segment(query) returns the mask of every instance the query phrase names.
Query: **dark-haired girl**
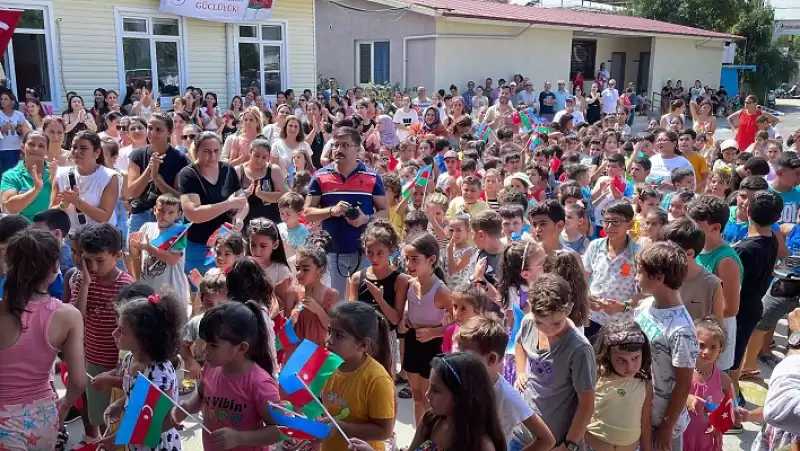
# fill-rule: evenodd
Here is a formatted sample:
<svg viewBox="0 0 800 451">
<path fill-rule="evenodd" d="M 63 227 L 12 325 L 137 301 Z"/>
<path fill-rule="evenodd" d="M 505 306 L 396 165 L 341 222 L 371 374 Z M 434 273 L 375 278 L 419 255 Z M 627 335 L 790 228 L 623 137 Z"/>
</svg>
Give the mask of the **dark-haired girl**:
<svg viewBox="0 0 800 451">
<path fill-rule="evenodd" d="M 652 448 L 651 431 L 651 414 L 652 386 L 650 374 L 651 358 L 650 347 L 647 337 L 632 319 L 607 323 L 596 336 L 595 349 L 598 379 L 595 388 L 595 409 L 585 434 L 586 443 L 593 451 L 634 451 L 639 447 L 644 451 L 648 451 Z"/>
<path fill-rule="evenodd" d="M 170 294 L 154 294 L 146 296 L 126 300 L 118 306 L 117 327 L 112 335 L 119 348 L 129 351 L 123 358 L 120 369 L 125 397 L 118 400 L 107 408 L 104 415 L 114 422 L 121 417 L 136 382 L 138 375 L 142 375 L 165 394 L 178 401 L 178 386 L 176 370 L 172 363 L 177 360 L 180 344 L 180 331 L 186 321 L 184 305 L 178 298 Z M 176 429 L 167 424 L 162 431 L 160 442 L 157 447 L 151 448 L 141 445 L 130 445 L 130 449 L 135 451 L 157 449 L 165 449 L 176 451 L 181 449 L 180 437 Z M 106 434 L 101 443 L 110 450 L 116 434 Z"/>
<path fill-rule="evenodd" d="M 296 295 L 292 289 L 292 273 L 290 269 L 283 241 L 277 226 L 273 221 L 263 218 L 257 218 L 248 223 L 249 233 L 248 237 L 250 254 L 258 265 L 262 268 L 270 285 L 274 290 L 275 295 L 280 301 L 279 309 L 286 317 L 290 316 L 296 300 Z"/>
<path fill-rule="evenodd" d="M 430 388 L 425 395 L 430 406 L 417 424 L 416 433 L 409 449 L 422 451 L 451 450 L 499 451 L 506 451 L 507 445 L 500 423 L 495 403 L 495 396 L 488 372 L 483 362 L 474 354 L 467 352 L 459 352 L 433 358 L 430 376 Z"/>
<path fill-rule="evenodd" d="M 426 407 L 425 393 L 429 388 L 429 381 L 432 359 L 441 352 L 444 330 L 443 321 L 445 312 L 452 309 L 450 291 L 442 280 L 444 276 L 441 268 L 437 265 L 440 253 L 439 245 L 435 237 L 428 233 L 422 233 L 407 243 L 404 250 L 406 270 L 411 277 L 407 294 L 408 312 L 402 323 L 405 334 L 405 347 L 402 367 L 408 374 L 414 402 L 414 415 L 417 422 L 421 419 Z M 405 306 L 399 305 L 397 311 L 403 311 Z"/>
<path fill-rule="evenodd" d="M 280 197 L 289 190 L 284 182 L 285 178 L 284 173 L 277 164 L 271 163 L 270 159 L 271 147 L 268 141 L 262 138 L 258 138 L 249 143 L 249 147 L 245 154 L 248 158 L 244 163 L 236 167 L 236 173 L 242 187 L 246 190 L 249 209 L 247 216 L 244 220 L 246 226 L 253 218 L 266 218 L 280 224 L 281 220 L 278 204 Z"/>
<path fill-rule="evenodd" d="M 72 142 L 74 138 L 79 132 L 86 131 L 97 132 L 97 126 L 92 115 L 88 113 L 85 108 L 83 100 L 81 96 L 76 95 L 69 98 L 69 106 L 62 116 L 64 120 L 66 128 L 66 135 L 64 144 L 67 149 L 72 148 Z"/>
<path fill-rule="evenodd" d="M 81 395 L 86 386 L 83 334 L 83 321 L 80 313 L 74 306 L 62 303 L 48 294 L 48 285 L 58 276 L 60 247 L 55 237 L 46 231 L 27 229 L 12 236 L 8 243 L 6 256 L 9 266 L 0 304 L 0 422 L 3 426 L 3 432 L 0 436 L 0 446 L 4 449 L 29 449 L 46 450 L 55 448 L 60 427 L 70 408 Z M 75 376 L 68 379 L 66 395 L 58 400 L 51 384 L 53 362 L 60 351 Z M 31 435 L 38 437 L 35 448 L 31 447 Z"/>
<path fill-rule="evenodd" d="M 72 159 L 75 165 L 67 167 L 59 167 L 54 178 L 51 205 L 60 207 L 69 214 L 72 230 L 84 224 L 109 222 L 114 214 L 117 201 L 120 197 L 121 177 L 115 170 L 105 167 L 101 140 L 96 133 L 85 131 L 76 134 L 72 144 Z"/>
<path fill-rule="evenodd" d="M 326 348 L 343 359 L 343 363 L 327 381 L 322 392 L 322 399 L 326 407 L 337 419 L 339 425 L 348 437 L 354 437 L 367 441 L 375 451 L 382 451 L 386 449 L 383 441 L 392 435 L 396 414 L 394 384 L 390 375 L 392 359 L 389 341 L 389 322 L 368 305 L 358 302 L 349 302 L 337 306 L 330 311 Z M 348 444 L 339 433 L 335 432 L 322 442 L 322 451 L 348 451 Z"/>
<path fill-rule="evenodd" d="M 277 403 L 280 399 L 277 382 L 271 375 L 274 371 L 273 358 L 267 346 L 268 337 L 267 330 L 260 307 L 255 301 L 243 302 L 230 302 L 218 305 L 205 313 L 199 327 L 199 336 L 206 342 L 205 361 L 197 388 L 187 400 L 181 402 L 182 408 L 193 414 L 202 411 L 203 423 L 213 434 L 203 433 L 203 449 L 210 451 L 229 449 L 262 449 L 280 441 L 280 434 L 269 413 L 270 403 Z M 173 421 L 180 423 L 187 417 L 181 409 L 173 408 L 171 414 Z"/>
<path fill-rule="evenodd" d="M 299 339 L 307 339 L 321 346 L 324 345 L 326 333 L 329 323 L 329 312 L 339 300 L 339 293 L 322 282 L 322 277 L 327 265 L 327 255 L 321 247 L 311 245 L 298 249 L 295 258 L 297 284 L 295 288 L 298 303 L 290 316 Z"/>
</svg>

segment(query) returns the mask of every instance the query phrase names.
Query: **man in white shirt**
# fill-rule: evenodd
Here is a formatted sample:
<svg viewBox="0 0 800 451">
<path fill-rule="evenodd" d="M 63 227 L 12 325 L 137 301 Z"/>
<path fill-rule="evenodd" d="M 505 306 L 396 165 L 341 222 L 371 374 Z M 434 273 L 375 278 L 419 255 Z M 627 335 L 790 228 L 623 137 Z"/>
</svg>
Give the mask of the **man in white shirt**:
<svg viewBox="0 0 800 451">
<path fill-rule="evenodd" d="M 421 86 L 418 89 L 418 97 L 414 98 L 412 104 L 418 111 L 420 117 L 424 114 L 424 110 L 428 108 L 432 103 L 431 99 L 427 98 L 426 93 L 426 88 Z"/>
<path fill-rule="evenodd" d="M 616 81 L 612 78 L 608 83 L 608 87 L 602 91 L 601 95 L 602 101 L 602 112 L 605 114 L 615 114 L 618 101 L 619 97 L 619 93 L 616 88 Z"/>
<path fill-rule="evenodd" d="M 525 80 L 523 83 L 523 88 L 518 94 L 518 98 L 519 102 L 524 104 L 527 107 L 534 107 L 535 110 L 538 111 L 538 95 L 533 88 L 533 83 L 529 80 Z"/>
<path fill-rule="evenodd" d="M 577 126 L 578 125 L 585 122 L 584 115 L 579 111 L 575 109 L 576 105 L 576 100 L 574 96 L 568 96 L 565 100 L 565 109 L 561 110 L 555 114 L 553 121 L 557 123 L 565 114 L 571 114 L 573 117 L 573 125 Z"/>
<path fill-rule="evenodd" d="M 510 103 L 511 93 L 510 88 L 506 85 L 501 86 L 499 93 L 498 103 L 488 108 L 485 116 L 485 120 L 491 129 L 495 132 L 501 128 L 506 127 L 511 127 L 511 116 L 513 112 L 513 107 Z M 490 143 L 495 140 L 495 133 L 490 133 Z"/>
</svg>

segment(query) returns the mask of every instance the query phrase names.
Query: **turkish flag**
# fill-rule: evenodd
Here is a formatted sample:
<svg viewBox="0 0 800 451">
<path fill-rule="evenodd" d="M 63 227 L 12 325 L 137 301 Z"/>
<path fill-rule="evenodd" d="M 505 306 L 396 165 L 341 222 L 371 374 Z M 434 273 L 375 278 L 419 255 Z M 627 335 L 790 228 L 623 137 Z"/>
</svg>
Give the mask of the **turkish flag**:
<svg viewBox="0 0 800 451">
<path fill-rule="evenodd" d="M 22 14 L 22 10 L 14 10 L 0 9 L 0 58 L 3 57 L 20 19 Z"/>
<path fill-rule="evenodd" d="M 734 405 L 729 393 L 727 393 L 718 407 L 708 415 L 709 422 L 719 433 L 723 434 L 734 426 Z"/>
</svg>

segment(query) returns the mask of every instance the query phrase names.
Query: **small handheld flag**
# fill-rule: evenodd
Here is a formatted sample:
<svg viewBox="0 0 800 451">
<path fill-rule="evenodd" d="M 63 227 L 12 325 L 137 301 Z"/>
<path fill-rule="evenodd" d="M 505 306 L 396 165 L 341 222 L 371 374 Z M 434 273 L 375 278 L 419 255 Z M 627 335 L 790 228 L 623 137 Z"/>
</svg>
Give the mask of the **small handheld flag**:
<svg viewBox="0 0 800 451">
<path fill-rule="evenodd" d="M 491 131 L 489 127 L 488 122 L 484 121 L 478 127 L 475 134 L 476 138 L 485 141 L 483 142 L 488 142 L 490 133 Z"/>
<path fill-rule="evenodd" d="M 432 167 L 430 164 L 420 169 L 414 179 L 403 186 L 402 197 L 406 197 L 410 196 L 413 192 L 414 187 L 419 186 L 427 186 L 429 179 L 431 175 Z"/>
<path fill-rule="evenodd" d="M 283 440 L 288 440 L 292 439 L 301 440 L 307 440 L 322 439 L 326 438 L 330 435 L 331 429 L 331 425 L 318 422 L 299 416 L 290 416 L 285 409 L 279 409 L 271 404 L 269 409 L 273 420 L 277 424 Z"/>
<path fill-rule="evenodd" d="M 146 378 L 140 374 L 137 378 L 119 427 L 115 440 L 115 445 L 144 445 L 151 448 L 157 447 L 161 440 L 162 428 L 164 420 L 172 408 L 173 401 Z"/>
<path fill-rule="evenodd" d="M 151 245 L 161 250 L 167 250 L 173 247 L 187 232 L 192 223 L 188 223 L 184 224 L 175 224 L 163 232 L 149 243 Z"/>
<path fill-rule="evenodd" d="M 293 327 L 293 322 L 280 315 L 274 319 L 276 336 L 276 350 L 279 351 L 300 342 Z"/>
<path fill-rule="evenodd" d="M 205 265 L 209 265 L 213 263 L 215 258 L 215 243 L 219 236 L 223 236 L 233 230 L 234 226 L 231 224 L 226 222 L 209 237 L 206 244 L 210 248 L 207 254 L 206 253 Z"/>
<path fill-rule="evenodd" d="M 284 366 L 278 378 L 279 384 L 287 395 L 286 399 L 295 406 L 295 410 L 301 412 L 308 418 L 315 418 L 323 412 L 315 402 L 316 397 L 320 395 L 325 383 L 337 368 L 342 364 L 343 360 L 338 356 L 308 340 L 304 340 L 298 347 Z M 303 388 L 305 384 L 310 385 L 311 395 Z"/>
<path fill-rule="evenodd" d="M 723 434 L 733 427 L 735 423 L 734 414 L 734 405 L 729 393 L 726 393 L 720 405 L 709 414 L 708 418 L 711 425 L 721 434 Z"/>
<path fill-rule="evenodd" d="M 325 407 L 322 402 L 318 397 L 314 396 L 313 399 L 315 403 L 317 403 L 331 423 L 338 431 L 349 445 L 352 445 L 350 438 L 345 434 L 341 427 L 336 421 L 335 419 Z M 305 383 L 303 379 L 299 374 L 295 374 L 296 377 L 300 384 L 302 384 L 302 389 L 308 393 L 313 395 L 312 389 Z"/>
</svg>

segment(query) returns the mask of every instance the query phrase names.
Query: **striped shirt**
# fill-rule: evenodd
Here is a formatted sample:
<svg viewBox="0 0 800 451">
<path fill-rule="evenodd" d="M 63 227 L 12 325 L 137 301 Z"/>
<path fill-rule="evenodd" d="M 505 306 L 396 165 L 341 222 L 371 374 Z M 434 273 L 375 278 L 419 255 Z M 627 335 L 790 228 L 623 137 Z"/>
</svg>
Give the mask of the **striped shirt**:
<svg viewBox="0 0 800 451">
<path fill-rule="evenodd" d="M 119 350 L 112 335 L 117 326 L 117 322 L 113 302 L 121 288 L 134 282 L 133 278 L 125 272 L 120 272 L 115 281 L 108 285 L 102 284 L 97 281 L 91 281 L 87 298 L 85 321 L 85 349 L 87 362 L 109 368 L 113 368 L 117 366 L 119 359 Z M 83 280 L 79 272 L 71 289 L 71 298 L 76 301 Z"/>
</svg>

